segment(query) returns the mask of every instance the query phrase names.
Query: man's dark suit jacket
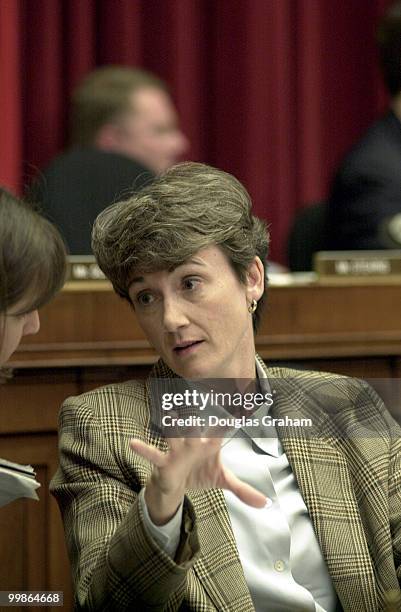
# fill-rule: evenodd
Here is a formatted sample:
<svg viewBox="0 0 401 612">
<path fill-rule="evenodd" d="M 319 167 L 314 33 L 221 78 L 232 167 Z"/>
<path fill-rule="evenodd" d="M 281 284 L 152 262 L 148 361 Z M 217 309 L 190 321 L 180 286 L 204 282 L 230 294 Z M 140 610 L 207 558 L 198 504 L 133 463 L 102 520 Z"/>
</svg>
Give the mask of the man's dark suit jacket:
<svg viewBox="0 0 401 612">
<path fill-rule="evenodd" d="M 98 214 L 111 203 L 127 197 L 130 192 L 137 190 L 154 177 L 152 173 L 145 167 L 125 156 L 89 148 L 87 149 L 73 149 L 57 157 L 39 177 L 27 197 L 38 204 L 44 215 L 55 224 L 63 235 L 71 254 L 91 254 L 91 232 L 93 223 Z"/>
<path fill-rule="evenodd" d="M 328 235 L 328 248 L 341 250 L 348 249 L 379 249 L 391 246 L 386 236 L 385 226 L 386 220 L 401 212 L 401 124 L 393 112 L 389 113 L 372 125 L 361 139 L 345 157 L 336 175 L 328 203 L 327 219 Z"/>
</svg>

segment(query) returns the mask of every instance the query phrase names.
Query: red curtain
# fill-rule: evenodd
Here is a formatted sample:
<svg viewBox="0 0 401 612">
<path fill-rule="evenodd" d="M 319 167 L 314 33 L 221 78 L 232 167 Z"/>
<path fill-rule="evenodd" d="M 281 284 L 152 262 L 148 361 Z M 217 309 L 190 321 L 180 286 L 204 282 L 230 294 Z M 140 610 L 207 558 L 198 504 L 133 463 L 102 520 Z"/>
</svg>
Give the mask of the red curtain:
<svg viewBox="0 0 401 612">
<path fill-rule="evenodd" d="M 21 193 L 36 172 L 66 145 L 68 130 L 68 101 L 72 88 L 83 75 L 97 65 L 116 63 L 141 66 L 154 71 L 169 82 L 180 112 L 183 128 L 193 143 L 190 158 L 210 163 L 233 173 L 244 182 L 252 195 L 257 213 L 269 220 L 272 234 L 272 259 L 284 261 L 286 236 L 296 208 L 326 197 L 328 183 L 340 156 L 387 104 L 387 99 L 380 81 L 374 38 L 376 21 L 389 4 L 389 0 L 171 0 L 0 0 L 0 182 Z"/>
</svg>

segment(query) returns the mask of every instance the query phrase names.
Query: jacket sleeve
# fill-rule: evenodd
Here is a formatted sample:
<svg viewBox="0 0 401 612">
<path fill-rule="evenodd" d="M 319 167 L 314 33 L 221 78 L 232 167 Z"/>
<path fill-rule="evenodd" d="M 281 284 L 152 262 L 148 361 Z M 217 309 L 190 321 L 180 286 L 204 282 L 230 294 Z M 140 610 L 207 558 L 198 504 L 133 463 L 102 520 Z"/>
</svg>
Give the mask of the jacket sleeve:
<svg viewBox="0 0 401 612">
<path fill-rule="evenodd" d="M 389 483 L 389 501 L 390 523 L 392 536 L 394 560 L 396 570 L 399 583 L 401 584 L 401 431 L 398 425 L 395 429 L 391 451 Z"/>
<path fill-rule="evenodd" d="M 194 511 L 189 501 L 185 498 L 179 546 L 174 561 L 158 545 L 145 527 L 142 509 L 138 501 L 138 494 L 141 487 L 139 473 L 143 476 L 150 472 L 150 466 L 144 459 L 133 454 L 133 479 L 129 483 L 124 476 L 118 458 L 119 449 L 111 447 L 109 439 L 114 439 L 102 425 L 92 409 L 78 398 L 72 398 L 63 405 L 60 417 L 60 465 L 50 487 L 59 504 L 63 518 L 76 593 L 76 610 L 119 610 L 136 609 L 157 611 L 167 609 L 178 610 L 185 596 L 187 572 L 196 559 L 199 549 Z M 121 443 L 128 445 L 128 440 L 122 438 Z M 141 433 L 133 432 L 132 437 Z"/>
</svg>

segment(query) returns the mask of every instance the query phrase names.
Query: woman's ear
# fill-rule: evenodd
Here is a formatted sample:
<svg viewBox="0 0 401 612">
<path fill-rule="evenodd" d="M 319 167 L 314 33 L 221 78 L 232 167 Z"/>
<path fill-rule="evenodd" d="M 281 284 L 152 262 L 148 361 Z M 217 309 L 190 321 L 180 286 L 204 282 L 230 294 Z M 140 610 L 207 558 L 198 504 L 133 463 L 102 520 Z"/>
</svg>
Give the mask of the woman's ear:
<svg viewBox="0 0 401 612">
<path fill-rule="evenodd" d="M 262 297 L 264 290 L 265 273 L 264 266 L 262 262 L 258 256 L 255 256 L 252 262 L 249 264 L 247 272 L 247 279 L 246 283 L 247 291 L 247 297 L 250 301 L 254 300 L 258 301 Z"/>
</svg>

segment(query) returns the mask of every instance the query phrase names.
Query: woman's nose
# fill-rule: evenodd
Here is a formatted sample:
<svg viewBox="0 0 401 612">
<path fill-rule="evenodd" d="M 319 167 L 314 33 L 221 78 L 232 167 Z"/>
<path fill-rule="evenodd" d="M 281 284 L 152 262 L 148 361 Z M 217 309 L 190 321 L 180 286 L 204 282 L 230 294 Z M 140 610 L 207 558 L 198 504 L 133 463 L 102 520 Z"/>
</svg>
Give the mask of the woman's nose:
<svg viewBox="0 0 401 612">
<path fill-rule="evenodd" d="M 176 300 L 164 300 L 163 315 L 163 325 L 165 330 L 174 333 L 178 329 L 183 326 L 185 326 L 188 322 L 187 318 L 182 308 L 177 302 Z"/>
</svg>

